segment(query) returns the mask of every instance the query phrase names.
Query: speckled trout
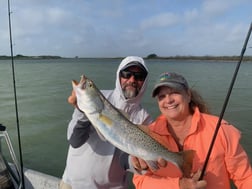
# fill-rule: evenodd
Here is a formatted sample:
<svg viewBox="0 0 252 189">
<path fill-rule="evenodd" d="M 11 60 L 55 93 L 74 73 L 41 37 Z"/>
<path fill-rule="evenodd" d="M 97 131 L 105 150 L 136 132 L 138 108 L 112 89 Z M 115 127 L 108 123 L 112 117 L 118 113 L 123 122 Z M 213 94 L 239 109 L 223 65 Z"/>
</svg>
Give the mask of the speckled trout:
<svg viewBox="0 0 252 189">
<path fill-rule="evenodd" d="M 158 141 L 156 136 L 148 130 L 148 127 L 134 124 L 128 119 L 126 115 L 113 106 L 104 96 L 96 86 L 93 81 L 82 75 L 79 83 L 74 80 L 72 81 L 73 89 L 76 93 L 78 108 L 85 113 L 85 114 L 97 131 L 99 135 L 105 138 L 109 142 L 121 150 L 129 154 L 145 160 L 150 168 L 153 170 L 157 170 L 157 162 L 158 158 L 162 158 L 178 167 L 185 176 L 189 176 L 191 171 L 194 152 L 195 151 L 191 150 L 180 152 L 171 152 L 163 145 L 161 141 Z"/>
</svg>

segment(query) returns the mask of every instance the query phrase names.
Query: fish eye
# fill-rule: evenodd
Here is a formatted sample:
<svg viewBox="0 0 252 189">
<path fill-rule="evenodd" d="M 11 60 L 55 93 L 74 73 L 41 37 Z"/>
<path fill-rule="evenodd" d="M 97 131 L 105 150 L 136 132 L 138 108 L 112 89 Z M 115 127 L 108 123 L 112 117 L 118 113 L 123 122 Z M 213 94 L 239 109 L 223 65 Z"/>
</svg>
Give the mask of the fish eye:
<svg viewBox="0 0 252 189">
<path fill-rule="evenodd" d="M 92 81 L 89 81 L 88 83 L 89 87 L 93 87 L 93 85 Z"/>
</svg>

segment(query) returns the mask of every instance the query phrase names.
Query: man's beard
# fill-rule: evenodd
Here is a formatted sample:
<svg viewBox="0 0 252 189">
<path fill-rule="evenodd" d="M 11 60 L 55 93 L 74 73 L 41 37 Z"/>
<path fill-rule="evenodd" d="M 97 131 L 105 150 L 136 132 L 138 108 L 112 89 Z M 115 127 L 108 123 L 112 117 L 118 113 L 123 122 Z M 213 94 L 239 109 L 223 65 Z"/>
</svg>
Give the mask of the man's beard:
<svg viewBox="0 0 252 189">
<path fill-rule="evenodd" d="M 127 84 L 129 85 L 125 85 L 123 89 L 123 92 L 126 99 L 129 99 L 137 96 L 139 92 L 139 90 L 136 86 L 132 84 Z M 135 88 L 133 89 L 134 88 L 127 89 L 127 86 L 131 86 Z"/>
</svg>

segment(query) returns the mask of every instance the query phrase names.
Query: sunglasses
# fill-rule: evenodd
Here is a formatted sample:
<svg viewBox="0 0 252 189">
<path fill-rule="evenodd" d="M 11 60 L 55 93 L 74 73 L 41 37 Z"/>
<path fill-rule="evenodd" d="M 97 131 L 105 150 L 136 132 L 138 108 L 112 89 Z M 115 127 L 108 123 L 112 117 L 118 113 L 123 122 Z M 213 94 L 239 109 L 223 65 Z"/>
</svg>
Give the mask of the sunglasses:
<svg viewBox="0 0 252 189">
<path fill-rule="evenodd" d="M 124 70 L 123 70 L 120 72 L 120 76 L 123 78 L 128 79 L 132 77 L 133 75 L 135 79 L 135 80 L 142 81 L 144 81 L 147 75 L 147 73 L 145 72 L 135 72 Z"/>
</svg>

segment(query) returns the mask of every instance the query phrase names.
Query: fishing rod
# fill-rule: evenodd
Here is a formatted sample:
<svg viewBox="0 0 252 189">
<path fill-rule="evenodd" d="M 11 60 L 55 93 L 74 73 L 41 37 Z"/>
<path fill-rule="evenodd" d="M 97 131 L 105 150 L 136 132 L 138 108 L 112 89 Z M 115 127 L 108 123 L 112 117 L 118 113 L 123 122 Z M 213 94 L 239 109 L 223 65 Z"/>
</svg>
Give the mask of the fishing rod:
<svg viewBox="0 0 252 189">
<path fill-rule="evenodd" d="M 19 119 L 18 112 L 17 99 L 16 90 L 15 73 L 14 63 L 13 48 L 12 37 L 11 20 L 11 13 L 12 13 L 10 9 L 10 0 L 8 0 L 8 12 L 9 28 L 10 44 L 11 58 L 12 72 L 13 82 L 14 94 L 15 106 L 17 129 L 18 137 L 19 153 L 20 159 L 21 173 L 21 177 L 22 185 L 23 189 L 25 189 L 23 167 L 22 151 L 21 144 L 20 134 Z"/>
<path fill-rule="evenodd" d="M 209 148 L 201 174 L 199 180 L 202 180 L 205 173 L 206 168 L 212 151 L 216 137 L 217 137 L 218 131 L 221 125 L 221 122 L 224 115 L 224 113 L 228 103 L 230 95 L 231 95 L 232 89 L 236 79 L 239 69 L 240 66 L 244 56 L 244 52 L 245 53 L 248 41 L 249 40 L 252 29 L 252 23 L 251 21 L 250 27 L 247 34 L 243 47 L 241 51 L 240 58 L 235 70 L 227 95 L 223 105 L 222 110 L 219 117 L 214 134 Z"/>
</svg>

